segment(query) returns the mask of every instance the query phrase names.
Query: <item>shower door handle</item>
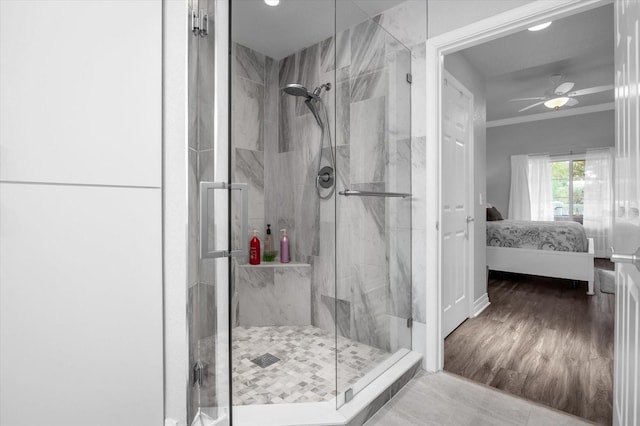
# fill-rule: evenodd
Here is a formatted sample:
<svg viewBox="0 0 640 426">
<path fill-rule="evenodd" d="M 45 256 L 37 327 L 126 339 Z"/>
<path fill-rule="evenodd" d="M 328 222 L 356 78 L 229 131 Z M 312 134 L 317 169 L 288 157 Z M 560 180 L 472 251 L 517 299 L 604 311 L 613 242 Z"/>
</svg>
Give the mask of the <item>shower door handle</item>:
<svg viewBox="0 0 640 426">
<path fill-rule="evenodd" d="M 240 192 L 242 201 L 241 204 L 241 226 L 240 237 L 241 243 L 240 248 L 235 250 L 231 249 L 230 256 L 241 256 L 248 255 L 248 242 L 249 238 L 248 236 L 249 232 L 248 225 L 248 187 L 247 183 L 233 183 L 229 185 L 229 189 L 233 191 L 235 190 Z"/>
<path fill-rule="evenodd" d="M 248 244 L 247 240 L 248 230 L 248 192 L 246 183 L 238 183 L 228 184 L 224 182 L 200 182 L 200 259 L 247 255 L 248 251 Z M 210 219 L 216 212 L 210 211 L 210 207 L 215 208 L 213 193 L 216 190 L 220 190 L 239 191 L 242 199 L 241 208 L 241 247 L 235 250 L 226 248 L 218 250 L 209 246 L 210 239 L 215 238 L 215 230 L 210 227 Z M 221 208 L 227 208 L 225 203 Z"/>
</svg>

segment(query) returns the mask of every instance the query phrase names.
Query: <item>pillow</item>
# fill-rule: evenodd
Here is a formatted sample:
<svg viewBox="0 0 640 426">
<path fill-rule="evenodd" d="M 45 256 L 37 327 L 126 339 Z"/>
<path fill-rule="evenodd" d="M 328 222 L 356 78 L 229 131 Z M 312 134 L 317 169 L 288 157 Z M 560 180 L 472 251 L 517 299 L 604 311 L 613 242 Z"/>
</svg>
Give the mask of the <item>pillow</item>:
<svg viewBox="0 0 640 426">
<path fill-rule="evenodd" d="M 497 221 L 504 220 L 502 216 L 496 207 L 491 207 L 486 209 L 486 216 L 487 214 L 486 220 L 489 221 Z"/>
</svg>

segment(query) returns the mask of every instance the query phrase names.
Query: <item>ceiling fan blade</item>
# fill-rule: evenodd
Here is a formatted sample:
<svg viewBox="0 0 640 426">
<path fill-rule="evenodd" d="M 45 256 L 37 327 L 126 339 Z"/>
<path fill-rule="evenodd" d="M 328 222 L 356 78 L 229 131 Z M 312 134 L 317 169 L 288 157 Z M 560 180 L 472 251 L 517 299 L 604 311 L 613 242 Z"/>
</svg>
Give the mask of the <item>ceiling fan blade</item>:
<svg viewBox="0 0 640 426">
<path fill-rule="evenodd" d="M 516 98 L 508 100 L 510 101 L 525 101 L 536 100 L 540 100 L 547 99 L 544 97 L 528 97 L 526 98 Z"/>
<path fill-rule="evenodd" d="M 583 89 L 578 90 L 570 93 L 566 96 L 574 97 L 572 96 L 579 96 L 597 93 L 606 91 L 611 90 L 613 90 L 614 86 L 612 85 L 605 85 L 603 86 L 599 86 Z"/>
<path fill-rule="evenodd" d="M 543 104 L 546 101 L 542 101 L 535 103 L 519 110 L 518 112 L 523 112 L 536 106 Z"/>
<path fill-rule="evenodd" d="M 573 106 L 579 103 L 578 99 L 570 98 L 565 105 L 566 106 Z"/>
<path fill-rule="evenodd" d="M 573 82 L 564 82 L 556 87 L 554 93 L 557 95 L 562 95 L 568 92 L 574 87 L 575 83 Z"/>
</svg>

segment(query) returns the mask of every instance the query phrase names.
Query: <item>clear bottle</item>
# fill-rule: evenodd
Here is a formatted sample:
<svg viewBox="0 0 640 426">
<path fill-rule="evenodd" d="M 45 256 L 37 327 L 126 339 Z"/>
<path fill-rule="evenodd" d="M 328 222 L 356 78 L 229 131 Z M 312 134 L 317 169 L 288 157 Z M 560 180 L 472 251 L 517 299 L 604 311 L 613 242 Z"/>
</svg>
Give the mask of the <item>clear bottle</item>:
<svg viewBox="0 0 640 426">
<path fill-rule="evenodd" d="M 263 261 L 267 262 L 271 262 L 275 260 L 276 254 L 274 249 L 273 238 L 270 227 L 270 224 L 267 224 L 267 228 L 264 243 L 264 248 Z"/>
<path fill-rule="evenodd" d="M 286 233 L 286 229 L 281 229 L 282 235 L 280 242 L 280 262 L 283 263 L 288 263 L 290 262 L 289 245 L 289 239 Z"/>
</svg>

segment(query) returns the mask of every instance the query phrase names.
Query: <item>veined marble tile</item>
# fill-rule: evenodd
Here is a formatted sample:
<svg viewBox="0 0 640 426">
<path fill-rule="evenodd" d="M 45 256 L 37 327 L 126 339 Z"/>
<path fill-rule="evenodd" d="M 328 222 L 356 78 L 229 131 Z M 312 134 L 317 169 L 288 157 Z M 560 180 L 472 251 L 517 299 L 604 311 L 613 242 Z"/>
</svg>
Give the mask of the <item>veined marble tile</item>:
<svg viewBox="0 0 640 426">
<path fill-rule="evenodd" d="M 260 219 L 264 218 L 264 159 L 264 153 L 260 151 L 255 151 L 236 148 L 236 181 L 248 183 L 249 206 L 249 219 Z"/>
<path fill-rule="evenodd" d="M 391 229 L 389 233 L 389 274 L 390 304 L 388 313 L 398 317 L 407 318 L 412 315 L 412 286 L 411 263 L 411 229 Z"/>
<path fill-rule="evenodd" d="M 256 83 L 240 77 L 234 78 L 234 93 L 232 97 L 233 121 L 233 146 L 237 148 L 241 148 L 259 151 L 263 151 L 263 132 L 264 110 L 264 85 Z"/>
<path fill-rule="evenodd" d="M 411 55 L 409 50 L 404 48 L 392 52 L 387 54 L 387 65 L 386 69 L 388 74 L 387 103 L 388 124 L 387 125 L 389 135 L 396 140 L 407 139 L 411 137 L 411 107 L 412 85 L 407 80 L 407 74 L 411 73 Z M 418 92 L 417 96 L 424 96 Z"/>
<path fill-rule="evenodd" d="M 214 81 L 215 65 L 215 50 L 213 38 L 201 37 L 199 41 L 198 74 L 198 117 L 199 135 L 198 150 L 212 149 L 214 138 L 214 121 L 215 113 L 214 109 L 215 89 Z"/>
<path fill-rule="evenodd" d="M 321 295 L 322 304 L 323 304 L 329 312 L 337 326 L 337 330 L 340 336 L 349 337 L 351 327 L 350 320 L 351 322 L 350 302 L 332 297 L 331 296 Z"/>
<path fill-rule="evenodd" d="M 426 271 L 425 267 L 426 251 L 426 231 L 422 230 L 412 229 L 412 265 L 411 269 L 412 277 L 412 310 L 414 320 L 422 323 L 426 323 Z"/>
<path fill-rule="evenodd" d="M 351 179 L 352 184 L 356 183 L 377 182 L 384 181 L 385 161 L 386 125 L 385 121 L 386 115 L 384 98 L 375 98 L 351 104 L 351 137 L 350 141 Z"/>
<path fill-rule="evenodd" d="M 426 136 L 412 138 L 411 144 L 411 175 L 412 191 L 413 195 L 412 200 L 412 229 L 426 229 L 426 222 L 427 208 L 425 199 L 427 190 L 426 185 L 427 178 L 426 163 Z"/>
<path fill-rule="evenodd" d="M 387 190 L 395 192 L 411 192 L 411 139 L 406 139 L 388 144 L 387 154 Z"/>
<path fill-rule="evenodd" d="M 336 121 L 335 128 L 336 137 L 335 142 L 336 145 L 344 145 L 350 143 L 350 124 L 351 102 L 351 86 L 349 68 L 345 67 L 337 71 L 337 77 L 338 83 L 334 86 L 335 94 Z"/>
<path fill-rule="evenodd" d="M 328 38 L 321 42 L 321 72 L 327 72 L 346 67 L 350 65 L 350 31 L 348 28 L 347 30 L 340 32 L 335 39 L 334 37 Z M 337 52 L 336 49 L 336 39 L 337 37 Z M 337 68 L 335 65 L 337 62 Z"/>
<path fill-rule="evenodd" d="M 359 74 L 353 77 L 351 87 L 351 102 L 353 103 L 372 98 L 383 97 L 388 94 L 389 79 L 388 78 L 388 72 L 386 68 L 382 68 L 372 72 Z"/>
<path fill-rule="evenodd" d="M 194 342 L 206 337 L 215 335 L 216 316 L 215 295 L 215 287 L 199 283 L 189 289 L 189 294 L 192 305 L 191 328 L 194 332 L 193 336 Z"/>
<path fill-rule="evenodd" d="M 188 264 L 187 268 L 188 278 L 188 286 L 194 286 L 198 281 L 199 238 L 199 191 L 197 173 L 197 163 L 198 155 L 196 151 L 189 149 L 188 156 L 188 204 L 189 208 L 188 213 Z"/>
<path fill-rule="evenodd" d="M 212 149 L 207 151 L 202 151 L 198 152 L 198 182 L 207 181 L 214 181 L 215 153 Z"/>
<path fill-rule="evenodd" d="M 387 265 L 388 258 L 387 251 L 386 235 L 387 231 L 386 222 L 385 198 L 379 197 L 353 197 L 353 204 L 351 210 L 351 230 L 352 240 L 351 259 L 355 264 L 378 265 Z M 353 189 L 359 190 L 378 191 L 384 191 L 384 184 L 369 184 L 367 185 L 353 185 Z"/>
<path fill-rule="evenodd" d="M 320 214 L 319 199 L 317 195 L 315 185 L 296 185 L 296 192 L 297 197 L 296 204 L 296 234 L 292 236 L 293 251 L 296 255 L 298 259 L 304 259 L 308 256 L 314 256 L 319 254 L 319 242 Z"/>
<path fill-rule="evenodd" d="M 357 75 L 362 73 L 374 71 L 384 66 L 384 60 L 385 40 L 384 33 L 374 20 L 368 20 L 357 25 L 351 29 L 350 39 L 351 57 L 350 66 L 352 75 Z"/>
<path fill-rule="evenodd" d="M 425 42 L 427 38 L 427 2 L 423 0 L 408 0 L 400 3 L 399 5 L 385 11 L 381 15 L 378 23 L 395 38 L 405 45 L 409 46 L 421 42 Z"/>
<path fill-rule="evenodd" d="M 235 42 L 235 75 L 263 84 L 265 83 L 265 55 L 251 49 Z"/>
<path fill-rule="evenodd" d="M 335 70 L 335 38 L 332 36 L 320 42 L 321 71 L 324 73 Z"/>
<path fill-rule="evenodd" d="M 269 57 L 265 57 L 265 64 L 265 120 L 276 122 L 278 122 L 280 98 L 279 69 L 279 62 Z"/>
<path fill-rule="evenodd" d="M 296 106 L 296 99 L 292 96 L 286 94 L 280 90 L 279 97 L 280 101 L 279 116 L 279 152 L 285 152 L 293 150 L 294 126 L 293 120 L 295 116 Z M 279 65 L 279 88 L 283 88 L 288 84 L 296 83 L 296 55 L 294 54 L 280 60 Z"/>
<path fill-rule="evenodd" d="M 323 82 L 320 81 L 320 44 L 315 44 L 302 50 L 296 54 L 297 58 L 297 77 L 295 81 L 291 81 L 288 83 L 296 83 L 305 86 L 307 90 L 312 91 Z M 304 98 L 300 97 L 296 97 L 296 115 L 301 115 L 309 113 L 308 107 L 304 104 Z"/>
<path fill-rule="evenodd" d="M 411 115 L 412 137 L 421 137 L 426 136 L 426 120 L 424 119 L 426 112 L 426 96 L 423 96 L 426 90 L 426 44 L 425 42 L 412 46 L 412 62 L 411 66 L 413 81 L 411 85 Z"/>
<path fill-rule="evenodd" d="M 312 325 L 334 333 L 335 327 L 334 318 L 331 314 L 331 312 L 322 302 L 324 296 L 333 296 L 335 293 L 335 288 L 333 272 L 333 263 L 331 258 L 320 256 L 311 256 L 312 271 L 311 286 L 311 303 Z"/>
<path fill-rule="evenodd" d="M 407 319 L 411 316 L 402 317 L 387 315 L 387 318 L 389 322 L 390 350 L 393 353 L 402 348 L 412 349 L 412 332 L 411 328 L 407 327 Z"/>
<path fill-rule="evenodd" d="M 311 301 L 310 266 L 292 267 L 262 267 L 238 266 L 238 279 L 236 283 L 239 302 L 239 325 L 244 326 L 305 325 L 311 325 L 310 299 Z"/>
<path fill-rule="evenodd" d="M 197 76 L 199 37 L 194 37 L 189 33 L 188 40 L 188 122 L 189 148 L 198 149 L 197 132 L 197 117 L 198 95 L 198 81 Z"/>
<path fill-rule="evenodd" d="M 388 351 L 390 350 L 389 323 L 386 318 L 386 303 L 388 299 L 388 290 L 386 286 L 381 286 L 366 292 L 361 286 L 354 286 L 351 302 L 351 339 Z"/>
</svg>

